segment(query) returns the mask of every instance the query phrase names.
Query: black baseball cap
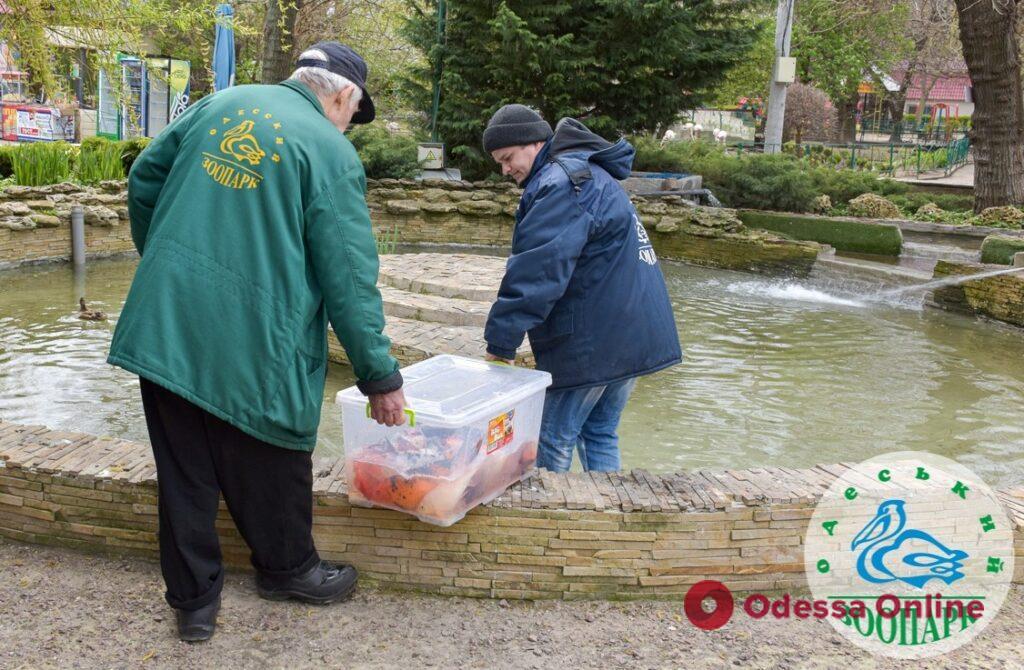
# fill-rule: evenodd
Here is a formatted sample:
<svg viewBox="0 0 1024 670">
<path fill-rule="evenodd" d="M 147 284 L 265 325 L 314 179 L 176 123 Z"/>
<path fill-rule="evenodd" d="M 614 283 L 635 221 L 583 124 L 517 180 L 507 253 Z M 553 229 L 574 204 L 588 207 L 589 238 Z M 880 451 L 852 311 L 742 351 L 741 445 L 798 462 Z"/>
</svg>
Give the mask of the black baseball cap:
<svg viewBox="0 0 1024 670">
<path fill-rule="evenodd" d="M 365 60 L 351 48 L 336 41 L 323 41 L 309 47 L 308 50 L 321 50 L 327 57 L 327 61 L 316 58 L 301 58 L 296 62 L 296 67 L 317 67 L 325 69 L 349 80 L 361 89 L 362 95 L 358 109 L 350 120 L 355 124 L 364 124 L 372 122 L 375 117 L 375 106 L 366 88 L 366 81 L 368 70 Z"/>
</svg>

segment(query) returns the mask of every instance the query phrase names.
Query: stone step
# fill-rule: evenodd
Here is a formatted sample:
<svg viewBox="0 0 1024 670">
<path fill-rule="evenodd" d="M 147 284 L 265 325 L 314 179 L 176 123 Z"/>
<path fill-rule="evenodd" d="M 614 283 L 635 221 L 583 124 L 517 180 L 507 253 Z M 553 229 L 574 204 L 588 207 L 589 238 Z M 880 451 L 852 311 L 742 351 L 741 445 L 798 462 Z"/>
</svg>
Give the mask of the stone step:
<svg viewBox="0 0 1024 670">
<path fill-rule="evenodd" d="M 480 328 L 484 327 L 492 302 L 471 300 L 405 291 L 386 285 L 380 285 L 379 287 L 383 300 L 385 316 L 457 326 L 472 326 Z"/>
<path fill-rule="evenodd" d="M 811 278 L 830 280 L 856 280 L 892 286 L 902 286 L 913 285 L 929 281 L 932 277 L 932 273 L 922 268 L 882 263 L 856 258 L 837 256 L 819 256 L 811 273 Z"/>
<path fill-rule="evenodd" d="M 948 260 L 962 262 L 980 262 L 980 251 L 973 250 L 951 245 L 918 242 L 904 241 L 902 248 L 902 255 L 921 258 Z"/>
<path fill-rule="evenodd" d="M 482 359 L 486 353 L 482 327 L 470 326 L 459 326 L 388 316 L 386 322 L 385 333 L 392 341 L 392 354 L 404 366 L 440 354 L 449 354 Z M 349 364 L 348 360 L 336 337 L 331 333 L 328 339 L 330 360 L 338 363 Z M 533 355 L 525 341 L 517 354 L 516 365 L 534 366 Z"/>
<path fill-rule="evenodd" d="M 451 254 L 423 253 L 381 256 L 379 282 L 384 285 L 407 292 L 490 303 L 495 299 L 505 266 L 503 258 L 466 254 Z"/>
</svg>

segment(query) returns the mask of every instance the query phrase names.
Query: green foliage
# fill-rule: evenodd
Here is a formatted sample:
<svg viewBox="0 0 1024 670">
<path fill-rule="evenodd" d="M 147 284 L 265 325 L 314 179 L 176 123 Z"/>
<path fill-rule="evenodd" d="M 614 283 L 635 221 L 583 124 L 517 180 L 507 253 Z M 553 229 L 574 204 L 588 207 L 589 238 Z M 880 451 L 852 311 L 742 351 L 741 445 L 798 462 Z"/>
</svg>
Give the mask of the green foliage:
<svg viewBox="0 0 1024 670">
<path fill-rule="evenodd" d="M 13 165 L 13 157 L 19 146 L 4 145 L 0 147 L 0 178 L 7 178 L 13 176 L 14 172 Z"/>
<path fill-rule="evenodd" d="M 750 153 L 737 156 L 727 154 L 722 146 L 704 142 L 670 142 L 663 146 L 648 137 L 631 138 L 637 150 L 634 170 L 689 172 L 702 175 L 705 187 L 710 189 L 725 206 L 798 212 L 812 211 L 816 196 L 826 195 L 835 203 L 844 203 L 861 194 L 869 192 L 884 195 L 907 192 L 908 187 L 902 183 L 879 178 L 872 173 L 849 170 L 816 164 L 809 159 L 786 154 L 770 155 Z"/>
<path fill-rule="evenodd" d="M 906 31 L 908 12 L 907 3 L 888 0 L 800 0 L 796 9 L 793 29 L 792 52 L 798 59 L 798 78 L 823 90 L 840 110 L 840 125 L 845 134 L 842 139 L 853 138 L 852 110 L 858 95 L 858 86 L 864 78 L 877 78 L 878 73 L 889 71 L 913 47 Z"/>
<path fill-rule="evenodd" d="M 129 173 L 132 165 L 141 152 L 147 147 L 152 139 L 145 137 L 140 137 L 119 142 L 124 170 L 125 175 Z"/>
<path fill-rule="evenodd" d="M 409 178 L 415 176 L 420 168 L 417 158 L 417 141 L 413 137 L 391 133 L 378 125 L 371 125 L 354 128 L 345 135 L 352 143 L 358 152 L 368 178 Z"/>
<path fill-rule="evenodd" d="M 824 217 L 744 211 L 739 214 L 744 224 L 750 227 L 769 230 L 781 233 L 795 239 L 813 241 L 833 246 L 836 250 L 881 255 L 898 256 L 902 246 L 902 234 L 898 226 L 891 224 L 865 223 Z"/>
<path fill-rule="evenodd" d="M 86 184 L 95 184 L 105 180 L 124 179 L 126 175 L 122 157 L 123 144 L 98 137 L 92 137 L 83 139 L 81 146 L 77 168 L 77 181 Z"/>
<path fill-rule="evenodd" d="M 683 3 L 666 0 L 520 0 L 516 1 L 468 0 L 448 3 L 446 38 L 442 46 L 436 45 L 437 1 L 410 0 L 411 15 L 404 33 L 429 61 L 414 69 L 405 86 L 416 108 L 429 116 L 432 104 L 432 78 L 439 63 L 442 67 L 442 92 L 438 132 L 466 175 L 477 177 L 496 170 L 493 161 L 480 150 L 481 134 L 491 114 L 504 104 L 517 102 L 536 107 L 551 124 L 565 116 L 579 118 L 600 135 L 611 136 L 629 132 L 648 132 L 676 120 L 681 110 L 695 108 L 707 97 L 704 91 L 718 84 L 724 72 L 742 59 L 754 38 L 743 12 L 756 0 L 695 0 Z"/>
<path fill-rule="evenodd" d="M 973 212 L 973 196 L 946 194 L 936 194 L 917 191 L 910 191 L 905 193 L 887 194 L 888 199 L 898 206 L 903 211 L 908 213 L 915 212 L 927 203 L 933 203 L 946 212 Z"/>
<path fill-rule="evenodd" d="M 18 147 L 12 158 L 15 180 L 18 185 L 29 186 L 40 186 L 59 183 L 70 179 L 73 149 L 67 142 L 37 142 Z"/>
</svg>

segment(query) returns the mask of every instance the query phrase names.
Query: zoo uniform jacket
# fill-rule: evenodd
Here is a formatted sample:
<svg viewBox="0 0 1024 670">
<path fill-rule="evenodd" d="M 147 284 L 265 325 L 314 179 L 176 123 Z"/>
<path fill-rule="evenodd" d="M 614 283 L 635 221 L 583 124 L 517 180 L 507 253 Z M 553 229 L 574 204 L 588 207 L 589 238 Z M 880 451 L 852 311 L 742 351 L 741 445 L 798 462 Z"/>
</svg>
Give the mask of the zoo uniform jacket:
<svg viewBox="0 0 1024 670">
<path fill-rule="evenodd" d="M 681 351 L 673 311 L 655 252 L 627 194 L 616 180 L 629 176 L 635 151 L 624 139 L 612 145 L 573 119 L 562 119 L 537 157 L 525 182 L 505 274 L 484 330 L 488 353 L 511 360 L 527 332 L 539 368 L 552 374 L 552 390 L 599 386 L 660 370 L 681 361 Z"/>
<path fill-rule="evenodd" d="M 381 295 L 376 287 L 379 263 L 365 199 L 365 174 L 352 144 L 328 121 L 316 96 L 302 83 L 287 81 L 279 85 L 233 87 L 202 99 L 164 130 L 141 154 L 130 171 L 128 201 L 132 237 L 141 259 L 113 337 L 109 362 L 157 383 L 260 440 L 285 448 L 308 451 L 314 448 L 325 384 L 328 318 L 345 349 L 364 393 L 384 393 L 401 387 L 402 380 L 385 335 Z"/>
</svg>

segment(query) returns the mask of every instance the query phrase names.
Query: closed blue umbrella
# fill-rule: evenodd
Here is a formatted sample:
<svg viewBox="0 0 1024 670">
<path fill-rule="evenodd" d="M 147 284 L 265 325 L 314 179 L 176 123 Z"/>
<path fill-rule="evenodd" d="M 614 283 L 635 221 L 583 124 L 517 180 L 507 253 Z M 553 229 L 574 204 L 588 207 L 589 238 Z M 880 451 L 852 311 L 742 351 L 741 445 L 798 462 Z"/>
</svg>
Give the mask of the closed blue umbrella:
<svg viewBox="0 0 1024 670">
<path fill-rule="evenodd" d="M 217 19 L 215 31 L 215 41 L 212 66 L 214 74 L 214 90 L 219 91 L 234 85 L 235 77 L 235 54 L 233 24 L 233 8 L 227 4 L 219 4 L 215 12 Z"/>
</svg>

